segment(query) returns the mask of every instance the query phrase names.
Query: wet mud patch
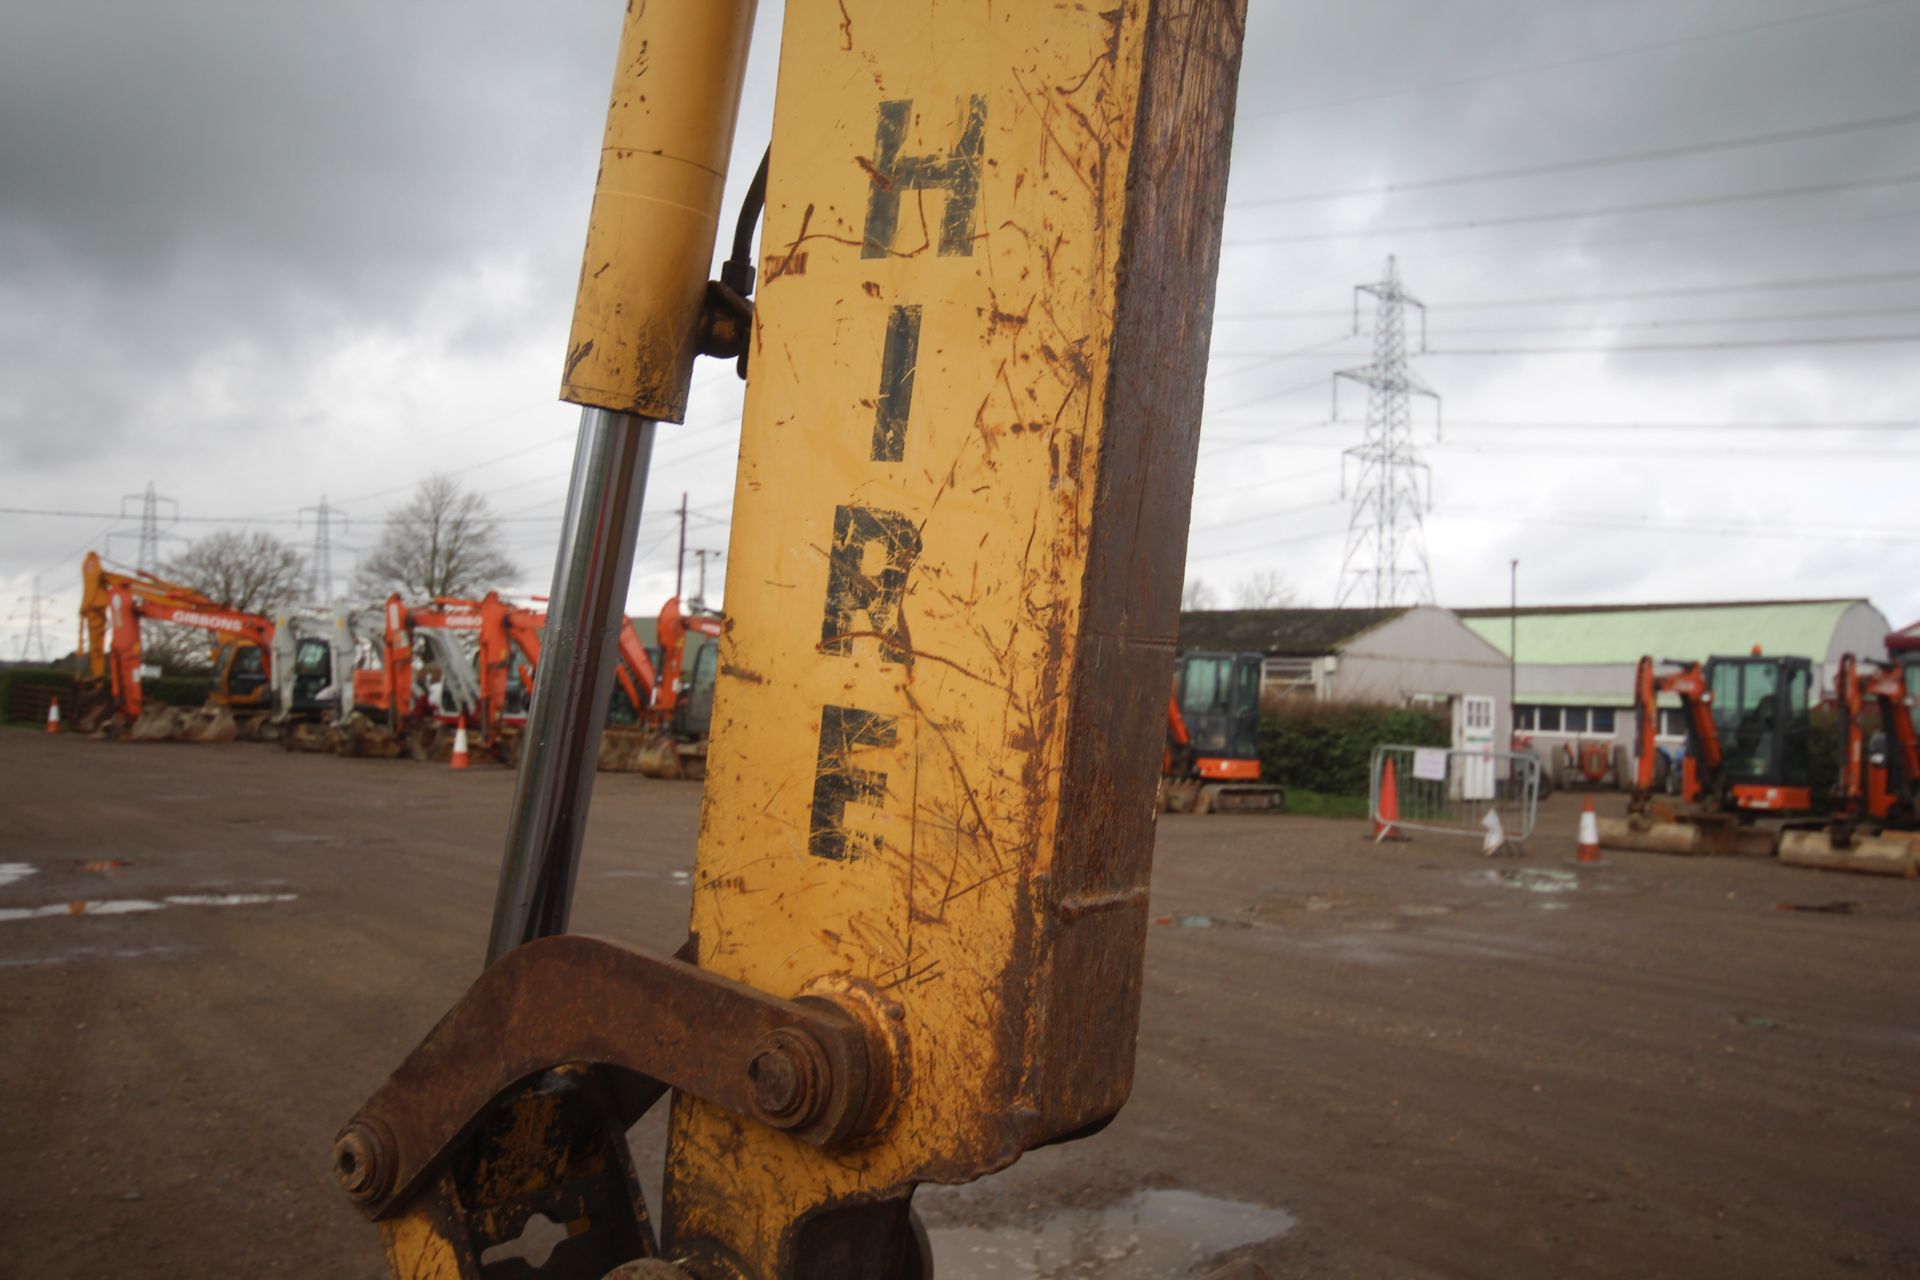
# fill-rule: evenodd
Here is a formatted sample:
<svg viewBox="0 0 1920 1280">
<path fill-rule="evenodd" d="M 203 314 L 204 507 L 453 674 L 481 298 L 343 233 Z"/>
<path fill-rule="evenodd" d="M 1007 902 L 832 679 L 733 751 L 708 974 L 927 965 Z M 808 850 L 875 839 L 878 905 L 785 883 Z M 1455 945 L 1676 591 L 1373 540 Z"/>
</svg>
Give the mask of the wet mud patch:
<svg viewBox="0 0 1920 1280">
<path fill-rule="evenodd" d="M 1166 1280 L 1200 1273 L 1227 1252 L 1283 1237 L 1295 1224 L 1295 1217 L 1284 1209 L 1213 1197 L 1181 1188 L 1140 1189 L 1121 1201 L 1096 1208 L 1062 1207 L 1035 1220 L 996 1224 L 929 1227 L 936 1274 L 944 1280 L 1068 1280 L 1079 1277 L 1102 1277 L 1106 1280 Z"/>
<path fill-rule="evenodd" d="M 34 907 L 0 908 L 0 922 L 47 918 L 141 914 L 174 908 L 233 907 L 268 905 L 293 901 L 300 895 L 288 893 L 225 893 L 221 894 L 183 894 L 167 895 L 154 899 L 80 899 Z"/>
</svg>

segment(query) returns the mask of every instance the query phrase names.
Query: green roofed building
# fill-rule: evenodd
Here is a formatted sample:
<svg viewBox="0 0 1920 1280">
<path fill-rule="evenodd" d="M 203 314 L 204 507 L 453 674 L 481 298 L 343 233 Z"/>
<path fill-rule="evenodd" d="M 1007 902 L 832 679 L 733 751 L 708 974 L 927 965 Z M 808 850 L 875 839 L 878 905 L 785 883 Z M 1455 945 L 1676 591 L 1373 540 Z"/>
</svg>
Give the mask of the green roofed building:
<svg viewBox="0 0 1920 1280">
<path fill-rule="evenodd" d="M 1632 690 L 1634 672 L 1640 657 L 1702 661 L 1714 656 L 1738 656 L 1753 652 L 1809 658 L 1814 662 L 1819 696 L 1828 696 L 1841 654 L 1884 659 L 1889 625 L 1885 616 L 1864 598 L 1522 608 L 1516 615 L 1501 607 L 1458 610 L 1466 627 L 1516 662 L 1516 733 L 1532 737 L 1535 750 L 1553 766 L 1565 766 L 1570 749 L 1599 740 L 1630 751 L 1633 737 Z M 1677 705 L 1662 711 L 1658 736 L 1664 745 L 1678 746 L 1685 738 Z M 1629 761 L 1616 752 L 1623 771 Z"/>
</svg>

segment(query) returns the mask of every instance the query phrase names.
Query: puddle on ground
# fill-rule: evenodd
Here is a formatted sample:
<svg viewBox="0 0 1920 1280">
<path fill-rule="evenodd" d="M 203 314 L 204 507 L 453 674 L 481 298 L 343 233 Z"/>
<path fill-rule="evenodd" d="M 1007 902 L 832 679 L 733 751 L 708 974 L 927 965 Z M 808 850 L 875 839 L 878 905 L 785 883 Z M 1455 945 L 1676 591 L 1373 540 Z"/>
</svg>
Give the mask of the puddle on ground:
<svg viewBox="0 0 1920 1280">
<path fill-rule="evenodd" d="M 81 948 L 60 954 L 0 959 L 0 969 L 20 969 L 56 966 L 79 960 L 99 958 L 106 959 L 145 959 L 171 957 L 184 954 L 184 948 L 170 946 L 101 950 L 90 948 Z"/>
<path fill-rule="evenodd" d="M 35 873 L 36 869 L 31 863 L 5 862 L 0 864 L 0 887 L 4 887 L 15 883 Z"/>
<path fill-rule="evenodd" d="M 1521 889 L 1532 893 L 1551 894 L 1577 891 L 1580 887 L 1578 877 L 1574 872 L 1550 869 L 1521 867 L 1477 872 L 1468 877 L 1469 883 Z"/>
<path fill-rule="evenodd" d="M 1136 1192 L 1131 1198 L 1100 1209 L 1069 1209 L 1053 1214 L 1037 1226 L 939 1227 L 927 1231 L 940 1280 L 1063 1280 L 1095 1276 L 1110 1280 L 1171 1280 L 1193 1273 L 1202 1262 L 1225 1251 L 1282 1236 L 1296 1223 L 1286 1210 L 1206 1196 L 1186 1190 L 1159 1189 Z"/>
<path fill-rule="evenodd" d="M 133 914 L 162 910 L 167 907 L 248 906 L 293 901 L 299 896 L 295 894 L 191 894 L 169 895 L 159 900 L 134 899 L 112 900 L 79 900 L 30 908 L 0 908 L 0 922 L 64 916 L 99 916 Z"/>
<path fill-rule="evenodd" d="M 1158 926 L 1177 926 L 1185 928 L 1210 929 L 1216 928 L 1249 929 L 1253 927 L 1252 922 L 1238 919 L 1224 918 L 1201 914 L 1185 914 L 1176 916 L 1160 916 L 1155 918 L 1154 924 Z"/>
</svg>

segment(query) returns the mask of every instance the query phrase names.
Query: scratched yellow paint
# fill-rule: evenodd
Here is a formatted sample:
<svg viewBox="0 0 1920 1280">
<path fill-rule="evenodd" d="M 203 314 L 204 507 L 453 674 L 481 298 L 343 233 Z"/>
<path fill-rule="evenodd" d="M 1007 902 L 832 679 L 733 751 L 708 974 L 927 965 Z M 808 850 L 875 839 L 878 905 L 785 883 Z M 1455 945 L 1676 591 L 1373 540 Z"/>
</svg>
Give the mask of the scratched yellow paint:
<svg viewBox="0 0 1920 1280">
<path fill-rule="evenodd" d="M 912 1080 L 895 1118 L 873 1145 L 829 1155 L 698 1103 L 675 1103 L 670 1220 L 769 1261 L 780 1225 L 800 1207 L 931 1177 L 967 1177 L 1010 1162 L 1022 1148 L 1023 1075 L 1065 1035 L 1028 996 L 1052 956 L 1034 888 L 1052 858 L 1066 717 L 1113 320 L 1121 210 L 1143 53 L 1144 9 L 1045 4 L 790 0 L 786 12 L 758 305 L 726 590 L 727 615 L 692 915 L 702 966 L 784 996 L 838 974 L 871 983 L 903 1006 Z M 910 405 L 894 451 L 880 441 L 889 335 L 905 308 L 919 308 Z M 834 597 L 836 518 L 851 510 L 881 513 L 844 559 L 857 590 Z M 955 154 L 978 157 L 971 219 L 949 220 Z M 891 238 L 868 250 L 873 194 L 891 181 L 900 199 Z M 905 102 L 904 130 L 892 176 L 879 161 L 889 102 Z M 892 617 L 884 595 L 891 555 L 911 561 Z M 822 725 L 837 726 L 844 751 L 822 753 Z M 823 768 L 832 812 L 825 831 L 817 818 Z"/>
<path fill-rule="evenodd" d="M 390 1274 L 416 1280 L 458 1280 L 461 1274 L 458 1253 L 454 1246 L 439 1234 L 425 1215 L 414 1215 L 381 1222 L 380 1227 L 383 1246 L 387 1255 Z"/>
</svg>

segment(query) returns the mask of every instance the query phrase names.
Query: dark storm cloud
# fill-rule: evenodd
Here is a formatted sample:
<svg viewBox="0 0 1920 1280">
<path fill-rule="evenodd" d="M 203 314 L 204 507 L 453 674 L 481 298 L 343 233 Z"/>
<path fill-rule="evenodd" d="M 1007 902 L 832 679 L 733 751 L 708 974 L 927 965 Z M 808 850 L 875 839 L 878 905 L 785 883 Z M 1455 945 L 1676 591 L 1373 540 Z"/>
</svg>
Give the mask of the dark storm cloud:
<svg viewBox="0 0 1920 1280">
<path fill-rule="evenodd" d="M 281 378 L 341 332 L 404 325 L 436 282 L 503 254 L 526 254 L 565 276 L 592 175 L 581 154 L 596 133 L 619 10 L 602 5 L 139 2 L 20 6 L 0 50 L 0 285 L 9 321 L 0 331 L 12 402 L 32 411 L 7 423 L 6 459 L 15 465 L 73 446 L 65 431 L 84 431 L 95 446 L 144 423 L 139 405 L 163 381 L 213 350 L 233 345 Z"/>
<path fill-rule="evenodd" d="M 0 471 L 20 505 L 109 506 L 153 475 L 197 512 L 293 509 L 332 489 L 379 493 L 435 466 L 477 463 L 565 430 L 548 406 L 571 298 L 621 5 L 610 0 L 294 4 L 203 0 L 15 4 L 0 39 Z M 1920 306 L 1917 283 L 1496 310 L 1462 308 L 1473 300 L 1601 294 L 1913 269 L 1920 184 L 1639 214 L 1609 208 L 1920 172 L 1920 128 L 1908 126 L 1493 182 L 1321 201 L 1297 197 L 1669 148 L 1919 111 L 1920 4 L 1822 0 L 1252 0 L 1192 549 L 1216 584 L 1276 562 L 1310 600 L 1323 600 L 1338 570 L 1341 527 L 1339 448 L 1357 441 L 1365 396 L 1343 397 L 1343 429 L 1299 430 L 1327 414 L 1331 372 L 1366 362 L 1369 338 L 1346 337 L 1353 284 L 1377 278 L 1389 252 L 1431 307 L 1434 347 L 1479 349 L 1879 333 L 1920 327 L 1911 316 L 1653 330 L 1652 321 Z M 1527 576 L 1545 594 L 1821 594 L 1836 548 L 1672 538 L 1635 535 L 1616 559 L 1595 560 L 1595 537 L 1553 525 L 1566 510 L 1637 511 L 1652 521 L 1802 519 L 1852 498 L 1835 468 L 1798 465 L 1772 440 L 1770 461 L 1712 466 L 1712 485 L 1658 458 L 1679 442 L 1627 435 L 1513 448 L 1464 428 L 1430 451 L 1441 509 L 1427 531 L 1443 598 L 1496 598 L 1514 542 L 1551 561 Z M 1432 357 L 1419 365 L 1454 419 L 1900 419 L 1920 398 L 1908 346 L 1549 358 Z M 724 407 L 662 442 L 662 483 L 722 515 L 732 486 Z M 17 519 L 0 525 L 0 578 L 56 562 L 88 527 Z M 564 455 L 473 473 L 510 507 L 544 515 L 558 498 Z M 750 169 L 769 107 L 778 7 L 762 3 L 737 170 Z M 497 410 L 427 422 L 448 384 L 504 367 L 515 371 Z M 1585 216 L 1501 227 L 1260 244 L 1254 241 L 1559 213 Z M 1536 524 L 1449 517 L 1444 509 L 1504 507 Z M 519 526 L 523 563 L 551 562 L 536 526 Z M 1866 450 L 1889 442 L 1825 434 L 1808 448 Z M 1737 434 L 1687 438 L 1694 449 L 1743 448 Z M 1868 497 L 1846 518 L 1886 520 Z"/>
</svg>

